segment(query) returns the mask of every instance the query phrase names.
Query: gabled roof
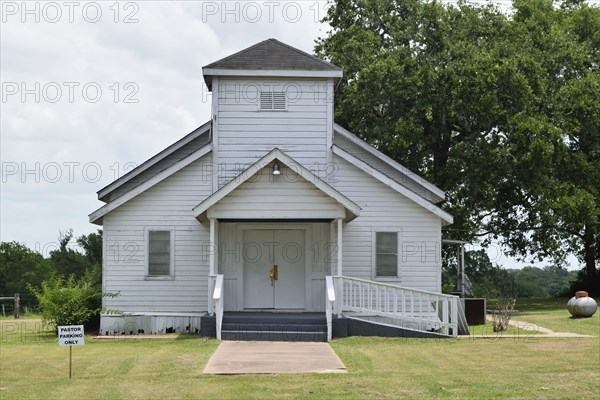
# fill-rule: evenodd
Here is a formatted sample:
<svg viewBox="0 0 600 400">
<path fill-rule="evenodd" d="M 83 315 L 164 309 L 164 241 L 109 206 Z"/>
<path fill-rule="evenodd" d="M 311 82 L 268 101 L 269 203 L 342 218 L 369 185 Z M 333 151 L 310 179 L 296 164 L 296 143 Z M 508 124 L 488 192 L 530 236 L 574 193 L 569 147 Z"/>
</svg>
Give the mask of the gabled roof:
<svg viewBox="0 0 600 400">
<path fill-rule="evenodd" d="M 207 65 L 203 68 L 216 69 L 255 69 L 278 70 L 290 70 L 341 71 L 341 68 L 298 49 L 281 42 L 275 39 L 271 38 L 256 44 L 224 58 Z"/>
<path fill-rule="evenodd" d="M 342 205 L 346 210 L 346 221 L 350 221 L 358 216 L 361 209 L 358 205 L 335 189 L 285 153 L 277 148 L 275 148 L 268 153 L 210 196 L 193 208 L 194 216 L 200 220 L 205 220 L 205 214 L 209 208 L 216 204 L 223 199 L 248 180 L 264 167 L 270 163 L 276 160 L 289 167 L 291 167 L 303 178 L 315 186 L 321 191 Z"/>
<path fill-rule="evenodd" d="M 234 54 L 214 62 L 203 67 L 204 78 L 207 85 L 211 90 L 213 76 L 225 75 L 231 76 L 311 76 L 341 78 L 342 74 L 341 68 L 305 52 L 274 39 L 268 39 L 240 51 Z"/>
<path fill-rule="evenodd" d="M 334 123 L 334 144 L 347 153 L 352 155 L 393 180 L 411 190 L 420 196 L 433 203 L 438 203 L 445 199 L 445 193 L 439 188 L 392 159 L 339 125 Z"/>
<path fill-rule="evenodd" d="M 210 137 L 211 121 L 208 121 L 184 137 L 157 154 L 138 166 L 134 169 L 97 192 L 98 199 L 105 202 L 111 201 L 126 193 L 130 190 L 150 179 L 158 173 L 170 167 L 191 154 L 197 150 L 210 144 Z"/>
<path fill-rule="evenodd" d="M 129 190 L 124 194 L 106 204 L 89 215 L 89 222 L 101 225 L 103 216 L 162 181 L 212 151 L 212 146 L 209 144 L 195 151 L 179 161 L 154 175 L 149 179 Z"/>
<path fill-rule="evenodd" d="M 372 167 L 363 161 L 334 144 L 332 147 L 333 153 L 375 178 L 421 206 L 441 218 L 445 224 L 449 224 L 453 223 L 453 217 L 449 214 L 431 202 L 415 193 L 404 185 L 395 181 L 377 169 Z"/>
</svg>

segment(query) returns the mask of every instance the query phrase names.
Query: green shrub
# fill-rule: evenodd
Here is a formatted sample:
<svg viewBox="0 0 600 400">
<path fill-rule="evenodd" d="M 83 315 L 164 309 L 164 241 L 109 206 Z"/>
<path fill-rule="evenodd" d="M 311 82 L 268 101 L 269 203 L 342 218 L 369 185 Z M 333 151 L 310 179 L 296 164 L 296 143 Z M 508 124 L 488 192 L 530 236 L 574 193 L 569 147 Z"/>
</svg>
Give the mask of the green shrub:
<svg viewBox="0 0 600 400">
<path fill-rule="evenodd" d="M 56 326 L 69 325 L 77 325 L 84 324 L 92 318 L 100 313 L 102 296 L 101 286 L 99 282 L 99 267 L 91 268 L 77 281 L 73 274 L 66 279 L 60 276 L 54 276 L 42 282 L 40 289 L 29 285 L 29 288 L 39 302 L 43 323 L 52 327 L 56 330 Z"/>
</svg>

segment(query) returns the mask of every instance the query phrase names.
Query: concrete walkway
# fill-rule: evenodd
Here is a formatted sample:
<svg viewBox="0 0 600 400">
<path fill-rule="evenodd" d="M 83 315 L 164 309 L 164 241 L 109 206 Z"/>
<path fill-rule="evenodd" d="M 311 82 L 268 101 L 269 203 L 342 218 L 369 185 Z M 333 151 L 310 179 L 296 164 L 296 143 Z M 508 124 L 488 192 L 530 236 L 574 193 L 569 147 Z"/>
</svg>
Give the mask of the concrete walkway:
<svg viewBox="0 0 600 400">
<path fill-rule="evenodd" d="M 346 367 L 328 343 L 302 342 L 279 342 L 223 341 L 209 360 L 203 374 L 270 374 L 293 373 L 346 373 Z"/>
<path fill-rule="evenodd" d="M 502 339 L 519 338 L 535 339 L 544 338 L 597 338 L 597 336 L 585 334 L 581 334 L 569 332 L 556 332 L 532 323 L 521 321 L 515 321 L 511 319 L 508 324 L 524 331 L 522 335 L 509 334 L 502 332 L 496 332 L 486 335 L 471 335 L 459 336 L 459 338 L 480 338 L 495 339 L 504 338 Z M 534 332 L 538 332 L 542 334 L 532 335 L 534 334 L 528 335 L 526 331 Z M 486 318 L 488 321 L 492 321 L 492 317 L 488 315 Z"/>
<path fill-rule="evenodd" d="M 556 332 L 549 329 L 532 323 L 517 321 L 510 320 L 508 324 L 523 330 L 535 331 L 543 333 L 545 335 L 538 335 L 541 337 L 549 337 L 578 338 L 592 338 L 597 336 L 590 335 L 574 333 L 570 332 Z"/>
</svg>

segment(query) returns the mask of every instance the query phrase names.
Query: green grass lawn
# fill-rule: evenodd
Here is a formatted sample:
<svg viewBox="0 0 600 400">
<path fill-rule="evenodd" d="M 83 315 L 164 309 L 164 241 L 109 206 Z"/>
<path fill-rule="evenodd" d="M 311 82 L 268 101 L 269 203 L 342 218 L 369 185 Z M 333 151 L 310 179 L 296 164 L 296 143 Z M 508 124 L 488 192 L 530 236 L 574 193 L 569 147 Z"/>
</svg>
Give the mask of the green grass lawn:
<svg viewBox="0 0 600 400">
<path fill-rule="evenodd" d="M 37 313 L 29 312 L 28 313 L 24 313 L 20 315 L 21 320 L 22 319 L 41 319 L 41 314 Z M 6 317 L 0 314 L 0 320 L 9 320 L 13 322 L 14 318 L 11 312 L 11 314 L 7 313 Z"/>
<path fill-rule="evenodd" d="M 516 311 L 511 319 L 516 322 L 524 322 L 544 327 L 556 332 L 567 332 L 600 336 L 600 311 L 590 318 L 572 318 L 566 308 L 567 298 L 563 299 L 519 299 L 515 307 Z M 492 324 L 488 321 L 486 325 L 470 326 L 470 331 L 471 335 L 484 335 L 491 338 L 500 336 L 519 337 L 526 337 L 544 333 L 539 331 L 523 329 L 522 327 L 509 326 L 506 331 L 497 333 L 493 331 Z M 595 300 L 600 303 L 598 299 Z"/>
<path fill-rule="evenodd" d="M 516 321 L 523 321 L 536 324 L 557 332 L 568 332 L 600 336 L 600 310 L 590 318 L 572 318 L 566 308 L 566 304 L 569 299 L 519 299 L 515 307 L 519 311 L 511 318 Z M 600 299 L 595 299 L 598 304 L 600 304 Z"/>
<path fill-rule="evenodd" d="M 469 327 L 470 331 L 470 336 L 484 336 L 490 339 L 493 339 L 501 337 L 506 337 L 518 339 L 519 338 L 525 338 L 531 337 L 535 335 L 544 334 L 538 330 L 531 330 L 513 326 L 511 325 L 508 326 L 507 330 L 500 332 L 494 332 L 493 329 L 492 323 L 488 321 L 485 325 L 477 325 Z"/>
<path fill-rule="evenodd" d="M 600 399 L 600 343 L 598 338 L 572 339 L 537 338 L 533 335 L 512 337 L 508 339 L 484 339 L 466 338 L 453 340 L 368 338 L 358 337 L 334 340 L 332 346 L 348 368 L 348 374 L 317 374 L 222 376 L 203 375 L 202 370 L 219 343 L 191 335 L 180 336 L 176 339 L 162 339 L 101 341 L 87 336 L 85 347 L 73 347 L 73 379 L 68 379 L 68 349 L 58 347 L 56 337 L 51 333 L 44 333 L 38 320 L 0 320 L 0 399 L 76 399 L 221 398 L 327 398 L 386 399 L 399 398 L 542 399 L 571 398 Z M 523 316 L 527 312 L 549 321 L 560 318 L 556 306 L 544 310 L 531 303 L 530 308 L 521 307 Z M 589 327 L 567 317 L 567 321 L 556 322 L 572 332 L 577 327 L 584 326 L 582 333 L 590 333 Z"/>
</svg>

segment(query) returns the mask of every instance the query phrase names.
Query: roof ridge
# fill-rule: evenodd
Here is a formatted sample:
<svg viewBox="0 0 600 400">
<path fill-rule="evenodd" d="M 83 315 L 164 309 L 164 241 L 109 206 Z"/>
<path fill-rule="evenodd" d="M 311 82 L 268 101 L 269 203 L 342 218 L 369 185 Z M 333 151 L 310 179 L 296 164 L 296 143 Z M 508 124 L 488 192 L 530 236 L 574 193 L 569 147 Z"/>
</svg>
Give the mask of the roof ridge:
<svg viewBox="0 0 600 400">
<path fill-rule="evenodd" d="M 267 39 L 260 42 L 256 43 L 255 44 L 240 50 L 234 53 L 215 61 L 205 66 L 204 68 L 208 68 L 212 65 L 221 62 L 225 60 L 244 53 L 272 39 Z"/>
<path fill-rule="evenodd" d="M 270 38 L 260 43 L 271 41 L 272 41 L 280 45 L 298 53 L 309 57 L 316 61 L 317 61 L 327 66 L 328 68 L 336 70 L 341 70 L 341 68 L 332 63 L 328 62 L 317 57 L 309 53 L 282 42 L 277 39 L 273 38 Z"/>
<path fill-rule="evenodd" d="M 270 38 L 238 51 L 232 54 L 211 63 L 203 67 L 208 69 L 215 68 L 220 68 L 214 66 L 236 58 L 248 52 L 259 49 L 263 46 L 270 44 L 276 45 L 287 50 L 292 51 L 301 56 L 305 57 L 327 69 L 333 71 L 342 71 L 341 68 L 331 63 L 321 59 L 311 54 L 287 44 L 280 41 L 280 40 L 274 38 Z"/>
<path fill-rule="evenodd" d="M 322 192 L 335 200 L 352 214 L 350 217 L 346 216 L 347 221 L 353 219 L 359 215 L 361 207 L 330 184 L 326 182 L 305 166 L 277 147 L 275 147 L 269 151 L 224 185 L 196 205 L 192 210 L 196 218 L 200 219 L 201 215 L 205 213 L 208 209 L 242 185 L 247 182 L 263 168 L 275 160 L 279 161 L 283 164 L 289 166 L 294 163 L 297 167 L 294 170 L 303 180 L 316 187 Z M 253 171 L 248 175 L 246 171 Z"/>
<path fill-rule="evenodd" d="M 102 188 L 97 193 L 99 199 L 100 199 L 135 177 L 142 173 L 165 158 L 188 144 L 192 141 L 200 137 L 210 131 L 212 126 L 212 120 L 209 120 L 182 137 L 159 152 L 153 155 L 122 176 L 121 176 Z"/>
<path fill-rule="evenodd" d="M 347 140 L 354 143 L 365 150 L 370 152 L 381 160 L 425 189 L 441 198 L 443 200 L 445 197 L 445 192 L 434 184 L 426 179 L 424 177 L 408 168 L 402 164 L 388 156 L 353 133 L 338 124 L 334 120 L 334 133 L 338 133 Z"/>
</svg>

